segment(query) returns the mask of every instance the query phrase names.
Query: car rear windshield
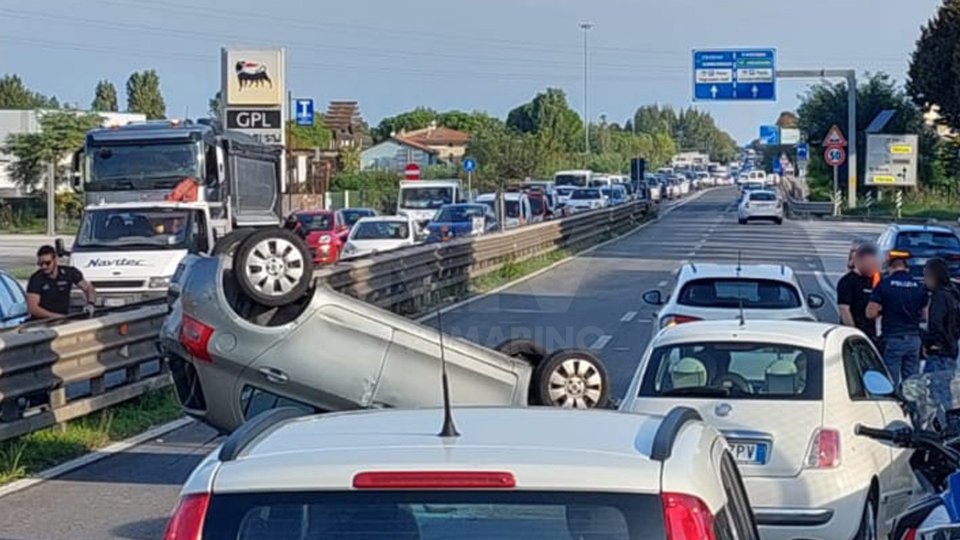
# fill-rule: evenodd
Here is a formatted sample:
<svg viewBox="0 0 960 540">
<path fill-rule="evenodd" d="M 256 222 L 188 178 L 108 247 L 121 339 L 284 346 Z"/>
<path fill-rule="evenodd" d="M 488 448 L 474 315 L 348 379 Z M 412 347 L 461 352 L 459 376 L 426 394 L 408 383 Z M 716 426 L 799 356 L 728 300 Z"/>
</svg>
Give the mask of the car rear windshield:
<svg viewBox="0 0 960 540">
<path fill-rule="evenodd" d="M 752 192 L 750 195 L 750 201 L 768 201 L 772 202 L 777 200 L 777 196 L 773 193 L 767 192 Z"/>
<path fill-rule="evenodd" d="M 746 309 L 789 309 L 802 307 L 799 291 L 792 285 L 782 281 L 742 278 L 708 278 L 693 280 L 685 284 L 679 292 L 678 304 L 689 306 L 712 308 L 738 308 L 742 305 Z"/>
<path fill-rule="evenodd" d="M 595 189 L 578 189 L 573 192 L 570 199 L 579 200 L 589 200 L 600 199 L 602 196 L 600 190 L 593 188 Z"/>
<path fill-rule="evenodd" d="M 409 228 L 407 223 L 402 221 L 370 221 L 358 223 L 354 228 L 351 237 L 354 240 L 400 239 L 401 240 L 406 239 L 409 235 Z"/>
<path fill-rule="evenodd" d="M 539 196 L 534 196 L 529 198 L 531 210 L 532 215 L 536 216 L 541 215 L 545 213 L 544 198 Z"/>
<path fill-rule="evenodd" d="M 901 249 L 941 249 L 960 250 L 960 239 L 954 234 L 946 232 L 920 231 L 911 231 L 909 232 L 901 232 L 897 235 L 896 248 Z"/>
<path fill-rule="evenodd" d="M 600 537 L 606 540 L 651 540 L 664 538 L 660 500 L 658 495 L 520 491 L 472 492 L 389 491 L 361 492 L 340 492 L 224 494 L 212 498 L 204 523 L 203 538 L 207 540 L 369 540 L 377 539 L 406 540 L 442 540 L 453 539 L 486 540 L 516 539 L 521 540 L 569 540 Z"/>
<path fill-rule="evenodd" d="M 742 342 L 701 342 L 663 346 L 654 350 L 644 376 L 639 395 L 646 397 L 682 396 L 695 397 L 782 400 L 818 400 L 822 398 L 822 351 L 791 345 Z"/>
</svg>

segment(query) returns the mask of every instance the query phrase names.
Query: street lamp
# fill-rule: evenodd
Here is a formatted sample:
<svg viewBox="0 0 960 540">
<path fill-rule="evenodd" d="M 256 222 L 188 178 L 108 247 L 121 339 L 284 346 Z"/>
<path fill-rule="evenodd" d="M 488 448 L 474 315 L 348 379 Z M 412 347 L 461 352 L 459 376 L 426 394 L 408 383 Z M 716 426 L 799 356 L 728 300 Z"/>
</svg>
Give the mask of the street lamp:
<svg viewBox="0 0 960 540">
<path fill-rule="evenodd" d="M 588 156 L 590 154 L 589 131 L 588 98 L 588 64 L 587 33 L 595 25 L 587 22 L 581 22 L 579 26 L 583 34 L 583 112 L 585 151 Z"/>
</svg>

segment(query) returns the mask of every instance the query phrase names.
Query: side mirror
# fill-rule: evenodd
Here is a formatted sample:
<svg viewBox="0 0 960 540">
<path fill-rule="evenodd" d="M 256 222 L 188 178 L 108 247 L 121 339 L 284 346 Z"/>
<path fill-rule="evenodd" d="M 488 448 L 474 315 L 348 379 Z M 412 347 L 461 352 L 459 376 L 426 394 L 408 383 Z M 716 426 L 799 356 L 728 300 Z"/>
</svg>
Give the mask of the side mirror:
<svg viewBox="0 0 960 540">
<path fill-rule="evenodd" d="M 56 238 L 54 244 L 58 257 L 69 255 L 69 250 L 65 249 L 64 241 L 60 238 Z"/>
<path fill-rule="evenodd" d="M 825 303 L 825 299 L 821 295 L 815 294 L 809 294 L 807 297 L 807 302 L 812 309 L 818 309 L 822 307 Z"/>
<path fill-rule="evenodd" d="M 651 290 L 643 293 L 642 297 L 643 301 L 648 304 L 658 306 L 664 304 L 661 292 L 658 290 Z"/>
<path fill-rule="evenodd" d="M 862 378 L 864 387 L 870 395 L 877 396 L 889 396 L 894 394 L 895 389 L 891 381 L 882 373 L 875 371 L 867 371 Z"/>
</svg>

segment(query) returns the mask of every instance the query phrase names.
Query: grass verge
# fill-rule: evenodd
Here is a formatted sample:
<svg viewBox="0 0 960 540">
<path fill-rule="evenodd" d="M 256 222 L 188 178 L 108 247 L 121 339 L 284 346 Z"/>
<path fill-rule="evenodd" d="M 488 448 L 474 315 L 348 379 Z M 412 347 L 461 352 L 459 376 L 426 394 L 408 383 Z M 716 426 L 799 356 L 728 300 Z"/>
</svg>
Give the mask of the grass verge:
<svg viewBox="0 0 960 540">
<path fill-rule="evenodd" d="M 36 270 L 36 267 L 30 266 L 17 266 L 19 267 L 14 267 L 8 270 L 13 277 L 18 280 L 28 280 L 31 276 Z"/>
<path fill-rule="evenodd" d="M 47 428 L 5 441 L 0 442 L 0 485 L 28 477 L 50 467 L 60 464 L 115 442 L 143 432 L 151 427 L 171 421 L 181 416 L 180 406 L 171 386 L 142 395 L 130 401 L 66 423 L 62 426 Z"/>
<path fill-rule="evenodd" d="M 537 271 L 559 261 L 574 255 L 570 250 L 561 249 L 543 255 L 534 257 L 518 262 L 512 261 L 508 262 L 495 271 L 472 280 L 469 287 L 470 293 L 483 293 Z"/>
</svg>

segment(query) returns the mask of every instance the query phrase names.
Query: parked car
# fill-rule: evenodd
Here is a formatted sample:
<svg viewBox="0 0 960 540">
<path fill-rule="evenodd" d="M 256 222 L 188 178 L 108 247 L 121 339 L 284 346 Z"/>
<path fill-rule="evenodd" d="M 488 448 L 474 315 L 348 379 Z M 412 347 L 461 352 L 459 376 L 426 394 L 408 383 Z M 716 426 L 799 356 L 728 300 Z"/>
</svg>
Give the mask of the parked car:
<svg viewBox="0 0 960 540">
<path fill-rule="evenodd" d="M 886 538 L 892 518 L 906 508 L 916 489 L 908 461 L 909 452 L 855 436 L 855 425 L 884 426 L 909 421 L 899 403 L 885 396 L 872 396 L 864 389 L 866 376 L 886 376 L 886 367 L 869 339 L 853 327 L 807 322 L 758 320 L 747 316 L 745 321 L 723 320 L 680 325 L 660 331 L 649 343 L 620 410 L 665 414 L 680 405 L 693 407 L 725 434 L 740 468 L 764 540 L 818 539 L 823 540 Z"/>
<path fill-rule="evenodd" d="M 185 412 L 223 431 L 231 431 L 263 410 L 292 404 L 309 411 L 326 412 L 378 407 L 411 408 L 440 405 L 441 393 L 438 377 L 444 357 L 456 405 L 522 406 L 536 404 L 583 408 L 602 407 L 607 404 L 611 384 L 603 364 L 587 350 L 563 349 L 549 353 L 531 341 L 510 339 L 493 350 L 454 336 L 442 336 L 434 329 L 313 282 L 312 276 L 283 272 L 282 283 L 292 279 L 291 290 L 280 294 L 269 287 L 255 299 L 237 284 L 249 247 L 245 240 L 230 263 L 231 254 L 186 257 L 177 272 L 172 307 L 160 330 L 160 347 L 173 375 L 176 391 Z M 276 232 L 264 231 L 268 241 L 277 237 Z M 254 232 L 253 242 L 265 239 Z"/>
<path fill-rule="evenodd" d="M 742 314 L 748 320 L 759 319 L 797 320 L 817 321 L 813 310 L 822 307 L 826 301 L 822 296 L 814 294 L 804 295 L 794 271 L 787 265 L 687 263 L 681 266 L 674 289 L 667 298 L 663 298 L 662 293 L 655 289 L 644 293 L 642 297 L 645 302 L 660 308 L 655 315 L 658 329 L 679 324 L 703 320 L 728 320 L 737 318 Z"/>
<path fill-rule="evenodd" d="M 884 267 L 888 263 L 891 255 L 906 257 L 911 275 L 918 279 L 922 279 L 924 266 L 930 258 L 939 257 L 947 261 L 952 280 L 960 280 L 960 239 L 954 230 L 946 226 L 892 224 L 886 228 L 877 241 Z"/>
<path fill-rule="evenodd" d="M 464 236 L 476 236 L 499 230 L 498 224 L 492 209 L 487 204 L 478 203 L 461 203 L 442 206 L 426 227 L 426 242 L 431 243 L 440 242 Z"/>
<path fill-rule="evenodd" d="M 575 213 L 603 208 L 607 206 L 607 201 L 599 188 L 577 188 L 571 195 L 567 202 L 567 206 Z"/>
<path fill-rule="evenodd" d="M 769 190 L 753 190 L 745 192 L 738 206 L 738 222 L 742 225 L 747 223 L 752 220 L 765 220 L 772 221 L 779 225 L 782 224 L 784 213 L 783 204 L 779 196 L 775 191 Z"/>
<path fill-rule="evenodd" d="M 379 216 L 375 217 L 365 217 L 358 220 L 352 228 L 342 251 L 341 260 L 359 257 L 375 253 L 389 251 L 413 245 L 417 243 L 416 227 L 412 220 L 404 216 Z"/>
<path fill-rule="evenodd" d="M 645 182 L 650 201 L 656 203 L 660 202 L 661 200 L 665 198 L 663 186 L 661 182 L 655 178 L 651 177 L 652 178 L 647 178 Z"/>
<path fill-rule="evenodd" d="M 502 193 L 503 201 L 503 210 L 504 214 L 501 218 L 505 229 L 511 229 L 527 225 L 531 220 L 531 210 L 529 198 L 525 192 L 519 191 L 507 191 Z M 476 202 L 489 206 L 496 216 L 497 212 L 496 204 L 497 198 L 497 193 L 485 193 L 477 197 Z"/>
<path fill-rule="evenodd" d="M 189 538 L 250 540 L 261 539 L 373 539 L 415 540 L 443 538 L 665 540 L 723 539 L 758 540 L 759 536 L 740 473 L 722 436 L 689 408 L 677 408 L 666 415 L 626 414 L 608 411 L 522 410 L 480 408 L 452 409 L 455 436 L 438 436 L 444 414 L 441 409 L 358 411 L 334 415 L 300 416 L 296 409 L 280 409 L 258 417 L 231 436 L 196 468 L 184 485 L 164 538 L 187 538 L 170 534 L 171 530 L 190 532 Z"/>
<path fill-rule="evenodd" d="M 343 216 L 339 211 L 321 210 L 307 210 L 295 212 L 288 217 L 285 226 L 304 239 L 313 257 L 314 264 L 332 264 L 337 262 L 350 229 L 343 221 Z"/>
<path fill-rule="evenodd" d="M 530 206 L 530 223 L 536 223 L 545 221 L 554 217 L 554 205 L 549 194 L 539 188 L 529 188 L 526 191 Z"/>
<path fill-rule="evenodd" d="M 14 328 L 27 321 L 29 317 L 27 306 L 25 289 L 12 275 L 5 271 L 0 270 L 0 328 Z"/>
<path fill-rule="evenodd" d="M 378 215 L 374 209 L 368 208 L 344 208 L 337 211 L 341 214 L 341 219 L 348 229 L 353 227 L 361 218 L 368 217 L 373 217 Z"/>
</svg>

